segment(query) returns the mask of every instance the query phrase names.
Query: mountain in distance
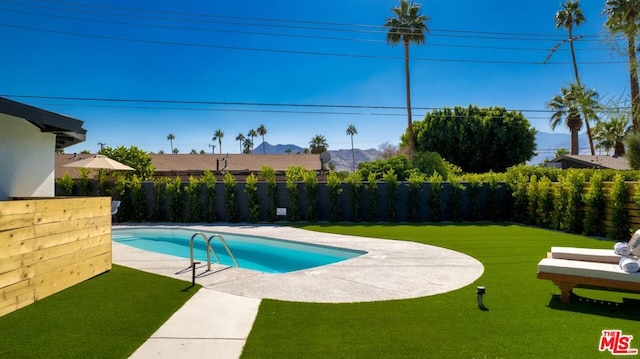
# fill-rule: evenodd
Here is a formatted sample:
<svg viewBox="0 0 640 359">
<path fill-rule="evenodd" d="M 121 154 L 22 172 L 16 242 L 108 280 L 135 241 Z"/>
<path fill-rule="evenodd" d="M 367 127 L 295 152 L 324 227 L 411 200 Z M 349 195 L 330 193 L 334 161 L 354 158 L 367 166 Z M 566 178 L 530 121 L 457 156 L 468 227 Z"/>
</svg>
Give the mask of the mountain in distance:
<svg viewBox="0 0 640 359">
<path fill-rule="evenodd" d="M 526 164 L 535 165 L 541 164 L 545 160 L 551 160 L 555 158 L 555 154 L 558 149 L 563 148 L 570 150 L 571 144 L 570 133 L 558 133 L 538 132 L 536 136 L 536 151 L 537 155 L 531 158 Z M 304 153 L 305 148 L 292 144 L 281 145 L 283 144 L 273 145 L 266 142 L 256 147 L 253 152 L 255 154 L 262 154 L 265 146 L 265 154 L 286 154 L 287 149 L 291 150 L 290 154 Z M 352 168 L 352 158 L 351 149 L 328 150 L 337 171 L 350 171 Z M 366 150 L 354 149 L 356 165 L 361 162 L 366 162 L 376 160 L 381 158 L 381 152 L 372 148 Z M 589 146 L 587 137 L 584 133 L 579 135 L 579 142 L 580 154 L 590 154 Z"/>
<path fill-rule="evenodd" d="M 291 144 L 281 145 L 283 144 L 272 145 L 267 142 L 265 142 L 253 149 L 253 154 L 286 154 L 287 149 L 289 149 L 291 154 L 304 153 L 305 149 L 306 148 Z M 336 171 L 347 171 L 352 170 L 352 153 L 351 149 L 341 149 L 339 150 L 329 150 L 328 152 L 331 157 L 331 162 L 334 162 Z M 354 149 L 355 163 L 356 169 L 358 164 L 359 163 L 373 161 L 379 159 L 381 152 L 372 148 L 366 150 Z"/>
</svg>

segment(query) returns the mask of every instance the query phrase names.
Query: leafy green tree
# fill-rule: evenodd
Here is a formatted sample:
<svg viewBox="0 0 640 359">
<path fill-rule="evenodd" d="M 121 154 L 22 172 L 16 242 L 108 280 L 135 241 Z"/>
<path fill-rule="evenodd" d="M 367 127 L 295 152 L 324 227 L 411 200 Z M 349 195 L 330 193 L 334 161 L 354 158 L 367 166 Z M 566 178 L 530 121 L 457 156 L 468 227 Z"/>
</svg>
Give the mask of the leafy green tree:
<svg viewBox="0 0 640 359">
<path fill-rule="evenodd" d="M 170 133 L 167 137 L 167 141 L 168 139 L 170 142 L 171 150 L 172 154 L 173 152 L 174 154 L 173 141 L 175 138 L 175 136 L 174 135 Z M 102 149 L 101 150 L 102 152 Z"/>
<path fill-rule="evenodd" d="M 635 41 L 638 31 L 638 22 L 640 19 L 640 0 L 607 0 L 603 12 L 607 17 L 605 25 L 612 33 L 625 35 L 627 42 L 627 48 L 629 68 L 632 115 L 632 124 L 634 131 L 640 130 L 640 87 L 638 81 L 638 71 L 636 57 L 636 48 Z"/>
<path fill-rule="evenodd" d="M 567 87 L 561 88 L 561 94 L 553 96 L 547 105 L 553 112 L 550 121 L 552 130 L 556 128 L 560 123 L 564 122 L 571 132 L 571 154 L 576 156 L 579 152 L 578 134 L 582 126 L 581 112 L 585 117 L 585 123 L 593 119 L 598 120 L 597 112 L 600 107 L 598 100 L 598 93 L 594 90 L 587 90 L 584 85 L 573 82 Z"/>
<path fill-rule="evenodd" d="M 321 135 L 316 134 L 311 140 L 309 143 L 310 148 L 310 152 L 313 154 L 317 154 L 321 153 L 326 152 L 329 145 L 328 145 L 325 137 Z"/>
<path fill-rule="evenodd" d="M 568 39 L 565 41 L 569 43 L 576 84 L 581 85 L 575 53 L 574 42 L 582 37 L 573 37 L 573 30 L 574 26 L 578 26 L 586 21 L 586 20 L 578 2 L 570 0 L 565 3 L 561 3 L 562 9 L 557 11 L 555 16 L 556 24 L 556 29 L 562 27 L 568 31 Z M 588 114 L 583 113 L 591 152 L 592 155 L 595 155 L 592 132 L 591 131 Z"/>
<path fill-rule="evenodd" d="M 346 132 L 347 135 L 350 136 L 351 140 L 352 161 L 352 170 L 355 171 L 355 155 L 353 141 L 353 136 L 357 134 L 358 134 L 356 127 L 352 124 L 350 124 L 347 129 Z"/>
<path fill-rule="evenodd" d="M 640 170 L 640 132 L 631 131 L 625 138 L 626 151 L 625 155 L 632 169 L 636 170 Z"/>
<path fill-rule="evenodd" d="M 414 144 L 413 122 L 412 118 L 410 86 L 409 51 L 409 46 L 411 43 L 420 44 L 425 44 L 425 33 L 429 31 L 426 23 L 430 17 L 420 14 L 420 5 L 406 0 L 400 0 L 399 6 L 392 9 L 395 17 L 388 18 L 384 26 L 389 29 L 386 38 L 387 44 L 396 45 L 402 42 L 404 50 L 405 84 L 407 108 L 407 120 L 408 124 L 407 131 L 409 154 L 409 158 L 413 158 Z"/>
<path fill-rule="evenodd" d="M 456 165 L 466 172 L 482 173 L 490 171 L 503 172 L 507 168 L 527 161 L 534 155 L 536 130 L 530 126 L 529 122 L 520 112 L 508 111 L 504 108 L 497 107 L 489 108 L 479 108 L 475 106 L 470 106 L 466 108 L 458 107 L 432 111 L 426 115 L 424 121 L 413 123 L 416 135 L 416 151 L 431 152 L 436 152 L 447 161 Z"/>
<path fill-rule="evenodd" d="M 219 144 L 219 154 L 222 154 L 222 138 L 224 137 L 224 133 L 221 129 L 217 129 L 219 130 L 216 130 L 212 138 L 213 142 L 217 140 Z"/>
<path fill-rule="evenodd" d="M 136 169 L 133 171 L 125 172 L 124 175 L 129 177 L 134 174 L 139 177 L 143 181 L 147 181 L 151 179 L 155 170 L 155 169 L 151 162 L 151 158 L 148 153 L 134 146 L 127 148 L 123 146 L 115 148 L 109 147 L 105 147 L 98 153 Z"/>
<path fill-rule="evenodd" d="M 267 133 L 267 130 L 263 123 L 258 127 L 257 132 L 262 138 L 263 154 L 266 153 L 266 149 L 264 137 Z"/>
</svg>

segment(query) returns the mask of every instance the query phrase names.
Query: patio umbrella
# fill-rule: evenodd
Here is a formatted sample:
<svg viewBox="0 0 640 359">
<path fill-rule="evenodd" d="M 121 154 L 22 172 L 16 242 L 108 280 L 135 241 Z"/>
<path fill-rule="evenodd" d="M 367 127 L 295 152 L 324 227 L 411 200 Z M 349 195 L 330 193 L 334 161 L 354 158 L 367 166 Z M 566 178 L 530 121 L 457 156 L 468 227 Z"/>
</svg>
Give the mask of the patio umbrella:
<svg viewBox="0 0 640 359">
<path fill-rule="evenodd" d="M 102 155 L 95 155 L 85 159 L 80 160 L 64 165 L 64 167 L 75 167 L 86 168 L 99 169 L 118 170 L 133 171 L 134 169 L 126 165 Z"/>
</svg>

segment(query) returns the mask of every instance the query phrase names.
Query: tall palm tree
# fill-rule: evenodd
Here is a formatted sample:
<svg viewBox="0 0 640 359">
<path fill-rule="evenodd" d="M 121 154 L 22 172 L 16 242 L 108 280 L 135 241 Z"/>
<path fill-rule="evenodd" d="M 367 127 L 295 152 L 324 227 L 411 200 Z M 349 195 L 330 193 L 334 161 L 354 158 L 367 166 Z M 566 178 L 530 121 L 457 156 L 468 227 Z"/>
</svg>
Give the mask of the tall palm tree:
<svg viewBox="0 0 640 359">
<path fill-rule="evenodd" d="M 245 138 L 244 134 L 240 133 L 236 136 L 235 140 L 240 142 L 240 153 L 243 153 L 243 147 L 245 139 Z"/>
<path fill-rule="evenodd" d="M 571 154 L 575 155 L 579 154 L 578 134 L 582 126 L 581 112 L 589 117 L 585 122 L 593 119 L 597 119 L 596 113 L 599 108 L 598 95 L 594 90 L 586 90 L 584 86 L 573 82 L 569 86 L 561 88 L 561 94 L 553 96 L 547 106 L 554 111 L 550 119 L 550 124 L 553 131 L 560 123 L 564 122 L 571 132 Z"/>
<path fill-rule="evenodd" d="M 253 142 L 251 139 L 247 138 L 244 142 L 244 153 L 249 154 L 252 152 L 253 146 Z"/>
<path fill-rule="evenodd" d="M 631 95 L 632 121 L 632 125 L 634 132 L 640 130 L 640 90 L 638 82 L 638 72 L 636 60 L 636 54 L 635 37 L 638 31 L 638 22 L 640 19 L 640 0 L 607 0 L 603 12 L 607 17 L 605 25 L 613 34 L 623 34 L 627 39 L 627 47 L 629 59 L 630 89 Z"/>
<path fill-rule="evenodd" d="M 568 37 L 567 42 L 569 43 L 576 84 L 580 85 L 581 84 L 575 52 L 574 43 L 578 38 L 573 36 L 573 28 L 582 24 L 586 19 L 580 7 L 579 1 L 568 0 L 566 3 L 561 4 L 562 9 L 557 11 L 555 15 L 555 23 L 556 29 L 563 28 L 568 31 Z M 589 117 L 583 113 L 583 118 L 584 116 L 591 154 L 595 156 L 595 151 L 593 143 L 593 139 L 589 121 L 585 120 Z"/>
<path fill-rule="evenodd" d="M 217 140 L 219 144 L 219 154 L 223 153 L 222 152 L 222 138 L 224 137 L 224 133 L 221 129 L 217 129 L 219 130 L 216 130 L 213 137 L 212 138 L 213 142 Z"/>
<path fill-rule="evenodd" d="M 167 140 L 169 140 L 171 145 L 171 153 L 174 153 L 173 145 L 172 141 L 176 138 L 175 137 L 174 135 L 170 133 L 167 137 Z"/>
<path fill-rule="evenodd" d="M 612 148 L 614 151 L 614 156 L 621 156 L 625 154 L 624 139 L 629 123 L 629 118 L 625 116 L 623 117 L 610 117 L 608 121 L 599 121 L 594 128 L 594 137 L 598 142 L 597 148 L 604 149 L 607 154 Z"/>
<path fill-rule="evenodd" d="M 264 137 L 267 133 L 267 130 L 263 123 L 258 127 L 257 132 L 262 138 L 263 154 L 265 153 L 266 149 L 265 143 L 264 141 Z"/>
<path fill-rule="evenodd" d="M 354 172 L 355 170 L 355 157 L 353 141 L 353 136 L 357 134 L 358 134 L 356 127 L 352 124 L 350 124 L 347 129 L 345 133 L 351 137 L 352 158 L 352 168 Z"/>
<path fill-rule="evenodd" d="M 255 129 L 250 129 L 248 132 L 247 136 L 250 138 L 251 148 L 251 152 L 253 152 L 254 141 L 253 140 L 258 134 Z"/>
<path fill-rule="evenodd" d="M 319 154 L 327 151 L 328 145 L 326 140 L 324 136 L 320 135 L 315 135 L 311 140 L 309 143 L 310 147 L 310 150 L 312 154 Z"/>
<path fill-rule="evenodd" d="M 426 23 L 430 17 L 420 14 L 420 4 L 409 3 L 407 0 L 400 0 L 399 6 L 392 9 L 395 17 L 388 18 L 383 27 L 389 28 L 386 38 L 387 44 L 396 45 L 402 42 L 404 47 L 404 56 L 405 78 L 408 126 L 407 129 L 407 135 L 409 139 L 409 157 L 412 158 L 414 147 L 414 138 L 412 120 L 410 85 L 409 54 L 409 47 L 410 43 L 421 44 L 425 44 L 425 32 L 429 32 Z"/>
</svg>

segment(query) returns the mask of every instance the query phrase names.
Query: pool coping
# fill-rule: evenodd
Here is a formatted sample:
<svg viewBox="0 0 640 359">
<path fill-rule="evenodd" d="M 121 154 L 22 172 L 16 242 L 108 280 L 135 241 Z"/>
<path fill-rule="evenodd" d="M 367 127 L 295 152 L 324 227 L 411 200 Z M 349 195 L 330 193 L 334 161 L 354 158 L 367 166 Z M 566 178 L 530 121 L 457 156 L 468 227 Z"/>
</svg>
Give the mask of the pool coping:
<svg viewBox="0 0 640 359">
<path fill-rule="evenodd" d="M 461 288 L 472 283 L 482 275 L 484 268 L 480 262 L 466 254 L 439 247 L 412 242 L 315 232 L 297 228 L 277 225 L 229 224 L 204 225 L 200 224 L 147 224 L 136 225 L 114 225 L 114 228 L 158 227 L 172 228 L 181 227 L 205 231 L 234 233 L 275 238 L 336 247 L 366 251 L 364 255 L 328 265 L 293 272 L 272 274 L 212 264 L 212 270 L 206 273 L 206 264 L 202 263 L 196 268 L 196 282 L 209 289 L 238 296 L 260 299 L 266 298 L 288 301 L 328 303 L 364 302 L 415 298 L 443 293 Z M 191 281 L 192 275 L 188 259 L 150 252 L 113 242 L 113 263 L 184 280 Z"/>
</svg>

